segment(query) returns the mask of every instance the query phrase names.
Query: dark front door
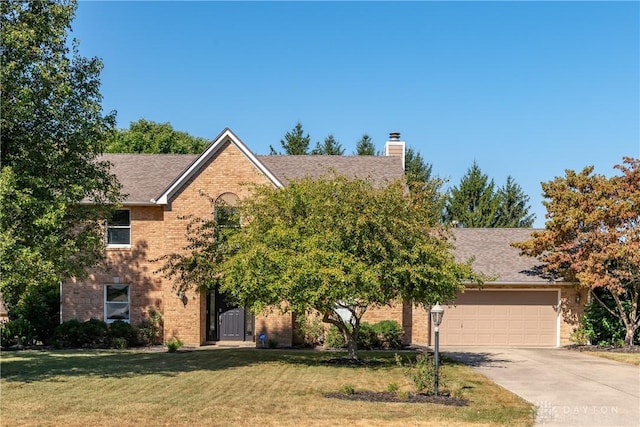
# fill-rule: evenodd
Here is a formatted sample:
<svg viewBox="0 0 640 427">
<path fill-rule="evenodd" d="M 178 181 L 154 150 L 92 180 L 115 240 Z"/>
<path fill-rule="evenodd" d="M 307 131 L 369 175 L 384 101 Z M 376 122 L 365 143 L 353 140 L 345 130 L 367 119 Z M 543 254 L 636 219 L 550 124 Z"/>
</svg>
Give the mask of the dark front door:
<svg viewBox="0 0 640 427">
<path fill-rule="evenodd" d="M 207 337 L 208 341 L 237 340 L 241 341 L 253 339 L 253 316 L 244 308 L 229 304 L 224 295 L 215 290 L 209 292 L 207 300 Z"/>
</svg>

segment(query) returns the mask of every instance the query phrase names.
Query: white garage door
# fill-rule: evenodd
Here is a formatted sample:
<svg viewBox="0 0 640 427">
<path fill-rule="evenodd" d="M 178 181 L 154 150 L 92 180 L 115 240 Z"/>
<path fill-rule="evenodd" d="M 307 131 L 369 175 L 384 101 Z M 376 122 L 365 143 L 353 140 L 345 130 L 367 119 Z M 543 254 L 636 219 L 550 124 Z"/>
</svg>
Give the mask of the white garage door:
<svg viewBox="0 0 640 427">
<path fill-rule="evenodd" d="M 446 307 L 440 330 L 440 345 L 463 346 L 555 346 L 557 334 L 557 318 L 555 307 L 558 302 L 558 291 L 495 291 L 489 290 L 473 291 L 469 290 L 459 295 L 455 306 Z"/>
</svg>

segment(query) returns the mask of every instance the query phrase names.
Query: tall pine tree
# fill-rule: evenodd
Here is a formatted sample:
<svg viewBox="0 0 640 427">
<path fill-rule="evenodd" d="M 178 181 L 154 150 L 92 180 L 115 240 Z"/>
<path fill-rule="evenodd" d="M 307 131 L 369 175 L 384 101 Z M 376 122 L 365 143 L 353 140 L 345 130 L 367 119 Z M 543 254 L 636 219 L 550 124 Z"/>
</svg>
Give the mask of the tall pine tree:
<svg viewBox="0 0 640 427">
<path fill-rule="evenodd" d="M 445 222 L 452 223 L 456 223 L 462 226 L 471 228 L 496 227 L 496 217 L 499 206 L 499 199 L 495 193 L 494 189 L 495 185 L 493 180 L 489 180 L 488 176 L 483 173 L 475 160 L 473 164 L 461 180 L 459 186 L 455 186 L 450 190 L 447 202 L 445 208 Z"/>
<path fill-rule="evenodd" d="M 316 155 L 344 155 L 344 150 L 341 145 L 334 137 L 331 133 L 325 139 L 322 145 L 317 141 L 316 146 L 311 152 L 311 154 Z"/>
<path fill-rule="evenodd" d="M 311 139 L 308 133 L 305 136 L 301 122 L 297 122 L 293 130 L 286 133 L 284 139 L 280 141 L 281 145 L 284 150 L 284 154 L 291 155 L 304 155 L 308 154 L 309 146 Z M 278 152 L 270 145 L 270 150 L 272 155 L 279 154 L 283 154 Z"/>
<path fill-rule="evenodd" d="M 531 227 L 535 219 L 535 215 L 529 213 L 529 198 L 511 176 L 508 176 L 505 185 L 498 190 L 499 206 L 495 226 L 509 228 L 526 228 Z"/>
<path fill-rule="evenodd" d="M 358 143 L 357 141 L 355 154 L 358 155 L 372 155 L 370 156 L 376 155 L 375 146 L 370 136 L 366 133 L 364 133 Z"/>
</svg>

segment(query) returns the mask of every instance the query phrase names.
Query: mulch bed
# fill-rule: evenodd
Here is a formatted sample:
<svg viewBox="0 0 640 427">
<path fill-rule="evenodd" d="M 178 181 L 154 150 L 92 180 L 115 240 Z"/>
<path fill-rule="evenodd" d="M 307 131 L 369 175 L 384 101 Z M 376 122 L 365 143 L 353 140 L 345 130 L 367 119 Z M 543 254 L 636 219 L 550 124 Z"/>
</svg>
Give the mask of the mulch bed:
<svg viewBox="0 0 640 427">
<path fill-rule="evenodd" d="M 407 396 L 399 396 L 394 392 L 382 392 L 361 391 L 352 393 L 327 393 L 324 397 L 346 400 L 358 401 L 379 402 L 417 403 L 432 403 L 450 406 L 465 406 L 469 404 L 468 400 L 442 395 L 437 396 L 419 393 L 411 393 Z"/>
<path fill-rule="evenodd" d="M 625 353 L 640 353 L 640 346 L 620 347 L 612 346 L 590 345 L 569 345 L 564 348 L 576 351 L 604 352 Z"/>
</svg>

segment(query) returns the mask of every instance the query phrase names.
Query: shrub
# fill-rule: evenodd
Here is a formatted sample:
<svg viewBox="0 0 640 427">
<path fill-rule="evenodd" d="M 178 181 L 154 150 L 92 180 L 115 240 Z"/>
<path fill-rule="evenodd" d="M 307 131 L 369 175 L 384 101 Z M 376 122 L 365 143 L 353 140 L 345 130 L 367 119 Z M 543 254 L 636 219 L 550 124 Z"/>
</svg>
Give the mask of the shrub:
<svg viewBox="0 0 640 427">
<path fill-rule="evenodd" d="M 109 325 L 109 336 L 115 348 L 113 341 L 117 339 L 123 339 L 125 343 L 125 347 L 133 347 L 138 345 L 138 332 L 136 328 L 130 324 L 123 321 L 119 320 L 114 322 Z"/>
<path fill-rule="evenodd" d="M 162 343 L 162 313 L 151 307 L 148 311 L 148 318 L 141 322 L 138 329 L 139 335 L 139 343 L 146 345 L 154 345 Z"/>
<path fill-rule="evenodd" d="M 278 347 L 279 343 L 277 340 L 273 339 L 269 339 L 268 338 L 267 343 L 268 348 L 272 349 L 276 349 Z"/>
<path fill-rule="evenodd" d="M 66 321 L 60 324 L 56 329 L 54 335 L 54 339 L 57 346 L 64 348 L 71 348 L 82 347 L 85 341 L 83 323 L 76 319 L 71 319 L 73 320 Z"/>
<path fill-rule="evenodd" d="M 105 322 L 101 320 L 92 318 L 84 323 L 82 327 L 84 341 L 81 346 L 83 347 L 98 348 L 102 348 L 109 347 L 110 343 L 109 325 Z"/>
<path fill-rule="evenodd" d="M 111 343 L 112 343 L 112 347 L 116 349 L 124 349 L 128 348 L 127 340 L 125 338 L 115 337 L 117 338 L 112 338 Z"/>
<path fill-rule="evenodd" d="M 19 344 L 24 345 L 32 342 L 35 336 L 35 332 L 31 324 L 24 319 L 20 318 L 14 320 L 10 320 L 0 324 L 0 345 L 4 348 Z"/>
<path fill-rule="evenodd" d="M 39 341 L 46 345 L 51 343 L 53 337 L 56 329 L 59 324 L 60 317 L 59 313 L 60 301 L 59 285 L 56 283 L 42 283 L 35 286 L 29 286 L 21 297 L 12 314 L 12 319 L 20 320 L 29 324 L 30 333 L 22 337 L 24 344 L 34 344 Z"/>
<path fill-rule="evenodd" d="M 398 322 L 390 320 L 384 320 L 375 324 L 374 327 L 380 347 L 387 349 L 398 349 L 402 348 L 402 339 L 404 332 L 402 328 Z"/>
<path fill-rule="evenodd" d="M 174 337 L 166 343 L 167 348 L 170 353 L 176 352 L 183 346 L 183 342 L 178 338 Z"/>
<path fill-rule="evenodd" d="M 342 385 L 340 391 L 344 394 L 350 395 L 355 394 L 356 391 L 354 386 L 351 384 L 344 384 L 345 385 Z"/>
<path fill-rule="evenodd" d="M 343 348 L 347 345 L 342 334 L 335 325 L 331 325 L 328 330 L 326 336 L 325 341 L 325 345 L 330 348 Z"/>
<path fill-rule="evenodd" d="M 370 349 L 374 348 L 379 347 L 379 343 L 376 331 L 373 325 L 363 321 L 360 325 L 359 335 L 357 341 L 357 347 L 360 349 Z"/>
<path fill-rule="evenodd" d="M 594 298 L 587 306 L 584 314 L 581 319 L 581 327 L 591 343 L 595 345 L 615 345 L 620 346 L 624 345 L 624 340 L 626 333 L 625 325 L 621 319 L 613 315 L 607 310 Z M 597 289 L 595 290 L 597 297 L 615 312 L 616 311 L 615 304 L 612 297 L 607 292 Z M 640 344 L 640 328 L 634 338 L 634 344 Z M 631 310 L 630 302 L 624 301 L 622 306 L 627 310 Z"/>
<path fill-rule="evenodd" d="M 397 354 L 395 355 L 395 359 L 398 366 L 403 367 L 405 376 L 412 382 L 417 392 L 423 392 L 432 394 L 434 392 L 435 370 L 434 356 L 428 353 L 421 353 L 416 356 L 415 362 L 412 362 L 411 359 L 407 359 L 407 364 L 403 364 L 401 356 Z M 443 389 L 446 381 L 442 374 L 442 370 L 439 371 L 439 387 Z"/>
<path fill-rule="evenodd" d="M 314 346 L 320 344 L 324 341 L 324 327 L 320 319 L 316 318 L 310 319 L 304 315 L 298 315 L 296 318 L 296 322 L 299 331 L 302 336 L 305 345 L 310 346 Z"/>
</svg>

